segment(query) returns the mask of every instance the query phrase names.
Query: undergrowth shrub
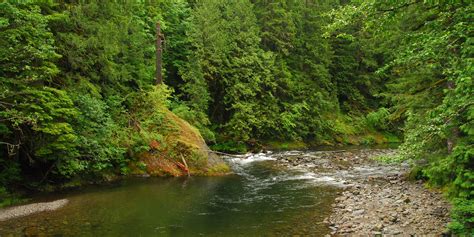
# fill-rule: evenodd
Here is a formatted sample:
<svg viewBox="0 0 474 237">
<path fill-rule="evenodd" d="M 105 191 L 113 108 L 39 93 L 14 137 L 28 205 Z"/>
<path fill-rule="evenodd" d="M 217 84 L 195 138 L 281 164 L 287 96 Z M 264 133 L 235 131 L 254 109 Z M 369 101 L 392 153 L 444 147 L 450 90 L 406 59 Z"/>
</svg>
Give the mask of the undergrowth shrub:
<svg viewBox="0 0 474 237">
<path fill-rule="evenodd" d="M 390 113 L 388 109 L 381 107 L 376 111 L 370 112 L 370 113 L 366 115 L 366 123 L 369 127 L 380 130 L 384 130 L 388 129 L 389 117 Z"/>
<path fill-rule="evenodd" d="M 171 103 L 170 107 L 172 112 L 181 118 L 185 120 L 197 128 L 198 128 L 201 134 L 206 141 L 212 143 L 216 142 L 216 138 L 214 132 L 209 128 L 210 122 L 206 114 L 199 111 L 194 111 L 188 106 L 186 104 L 176 101 Z"/>
</svg>

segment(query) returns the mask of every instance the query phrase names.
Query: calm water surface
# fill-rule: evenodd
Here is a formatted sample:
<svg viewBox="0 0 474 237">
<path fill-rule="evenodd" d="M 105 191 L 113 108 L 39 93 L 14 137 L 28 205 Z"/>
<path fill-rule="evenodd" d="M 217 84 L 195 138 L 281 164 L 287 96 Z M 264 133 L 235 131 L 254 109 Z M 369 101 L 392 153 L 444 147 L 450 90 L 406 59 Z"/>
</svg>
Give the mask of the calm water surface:
<svg viewBox="0 0 474 237">
<path fill-rule="evenodd" d="M 322 236 L 330 231 L 322 222 L 330 213 L 332 204 L 340 189 L 336 186 L 319 183 L 306 178 L 304 170 L 291 169 L 280 166 L 269 156 L 262 155 L 249 159 L 234 159 L 230 161 L 236 175 L 221 177 L 156 178 L 129 180 L 112 185 L 90 188 L 73 193 L 40 198 L 38 201 L 66 198 L 70 200 L 69 204 L 58 211 L 41 213 L 0 223 L 0 236 L 44 235 L 49 236 L 274 236 L 301 235 Z"/>
</svg>

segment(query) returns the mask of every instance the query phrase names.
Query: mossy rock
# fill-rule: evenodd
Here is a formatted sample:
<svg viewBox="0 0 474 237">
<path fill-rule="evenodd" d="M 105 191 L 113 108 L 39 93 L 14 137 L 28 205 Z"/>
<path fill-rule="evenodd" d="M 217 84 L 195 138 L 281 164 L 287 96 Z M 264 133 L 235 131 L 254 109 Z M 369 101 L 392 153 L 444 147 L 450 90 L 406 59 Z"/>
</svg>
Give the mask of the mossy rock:
<svg viewBox="0 0 474 237">
<path fill-rule="evenodd" d="M 158 176 L 184 176 L 188 175 L 197 176 L 207 176 L 228 174 L 231 170 L 220 157 L 211 152 L 205 141 L 197 129 L 184 120 L 180 118 L 167 109 L 164 109 L 164 124 L 167 128 L 168 133 L 164 135 L 163 145 L 156 141 L 151 142 L 149 151 L 139 153 L 137 156 L 137 162 L 131 165 L 132 174 Z"/>
</svg>

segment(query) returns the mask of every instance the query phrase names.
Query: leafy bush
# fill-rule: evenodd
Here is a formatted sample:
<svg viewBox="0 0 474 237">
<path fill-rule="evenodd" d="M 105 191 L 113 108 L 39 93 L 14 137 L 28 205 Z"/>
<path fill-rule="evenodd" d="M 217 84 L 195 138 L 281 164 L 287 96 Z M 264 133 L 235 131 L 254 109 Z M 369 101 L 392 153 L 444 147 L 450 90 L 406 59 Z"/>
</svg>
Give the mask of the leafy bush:
<svg viewBox="0 0 474 237">
<path fill-rule="evenodd" d="M 400 163 L 404 161 L 403 157 L 402 157 L 398 155 L 380 155 L 382 156 L 377 156 L 373 158 L 375 160 L 384 163 L 389 164 Z"/>
<path fill-rule="evenodd" d="M 370 112 L 370 113 L 366 115 L 366 123 L 369 127 L 380 130 L 384 130 L 388 129 L 389 117 L 390 113 L 388 109 L 381 107 L 376 111 Z"/>
<path fill-rule="evenodd" d="M 474 200 L 472 199 L 457 198 L 452 201 L 453 205 L 451 212 L 452 220 L 450 224 L 449 223 L 449 227 L 454 233 L 463 234 L 474 234 Z"/>
<path fill-rule="evenodd" d="M 167 131 L 167 129 L 172 129 L 164 125 L 165 111 L 170 102 L 168 99 L 172 91 L 165 85 L 159 85 L 150 88 L 146 93 L 136 93 L 130 97 L 132 97 L 132 106 L 134 110 L 129 116 L 129 131 L 131 134 L 128 146 L 136 153 L 149 150 L 150 148 L 149 144 L 153 141 L 163 142 L 163 136 Z"/>
<path fill-rule="evenodd" d="M 207 116 L 203 113 L 199 111 L 194 111 L 188 106 L 182 103 L 178 102 L 173 102 L 175 103 L 171 103 L 171 111 L 178 116 L 198 128 L 201 134 L 206 141 L 212 143 L 216 141 L 215 133 L 209 128 L 210 122 Z"/>
<path fill-rule="evenodd" d="M 27 199 L 21 198 L 8 192 L 7 189 L 1 186 L 0 187 L 0 208 L 2 208 L 8 206 L 19 204 L 23 203 L 27 201 Z"/>
<path fill-rule="evenodd" d="M 110 116 L 109 109 L 105 102 L 99 98 L 96 98 L 86 94 L 79 94 L 75 96 L 75 103 L 80 113 L 74 123 L 74 128 L 78 136 L 77 142 L 80 155 L 86 166 L 87 172 L 99 172 L 105 169 L 109 169 L 124 163 L 125 159 L 125 149 L 120 144 L 121 140 L 123 139 L 117 131 L 121 130 L 120 126 L 114 122 Z"/>
<path fill-rule="evenodd" d="M 246 144 L 242 142 L 227 141 L 225 142 L 221 142 L 211 146 L 212 151 L 213 150 L 225 152 L 234 153 L 243 153 L 247 152 L 247 148 Z"/>
<path fill-rule="evenodd" d="M 4 158 L 0 158 L 0 188 L 5 187 L 6 187 L 10 184 L 16 182 L 21 181 L 22 177 L 21 176 L 21 172 L 19 163 L 12 159 Z"/>
</svg>

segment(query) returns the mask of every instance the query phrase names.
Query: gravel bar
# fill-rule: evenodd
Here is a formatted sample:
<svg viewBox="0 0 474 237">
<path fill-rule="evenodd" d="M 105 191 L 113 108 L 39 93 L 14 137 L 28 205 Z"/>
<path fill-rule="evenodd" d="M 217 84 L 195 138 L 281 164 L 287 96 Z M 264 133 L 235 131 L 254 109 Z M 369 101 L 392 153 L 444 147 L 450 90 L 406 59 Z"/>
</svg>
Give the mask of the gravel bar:
<svg viewBox="0 0 474 237">
<path fill-rule="evenodd" d="M 3 209 L 0 210 L 0 221 L 10 220 L 9 219 L 21 217 L 37 213 L 47 211 L 53 211 L 63 207 L 69 202 L 67 199 L 62 199 L 50 202 L 46 202 L 36 203 L 18 206 L 11 207 Z"/>
</svg>

